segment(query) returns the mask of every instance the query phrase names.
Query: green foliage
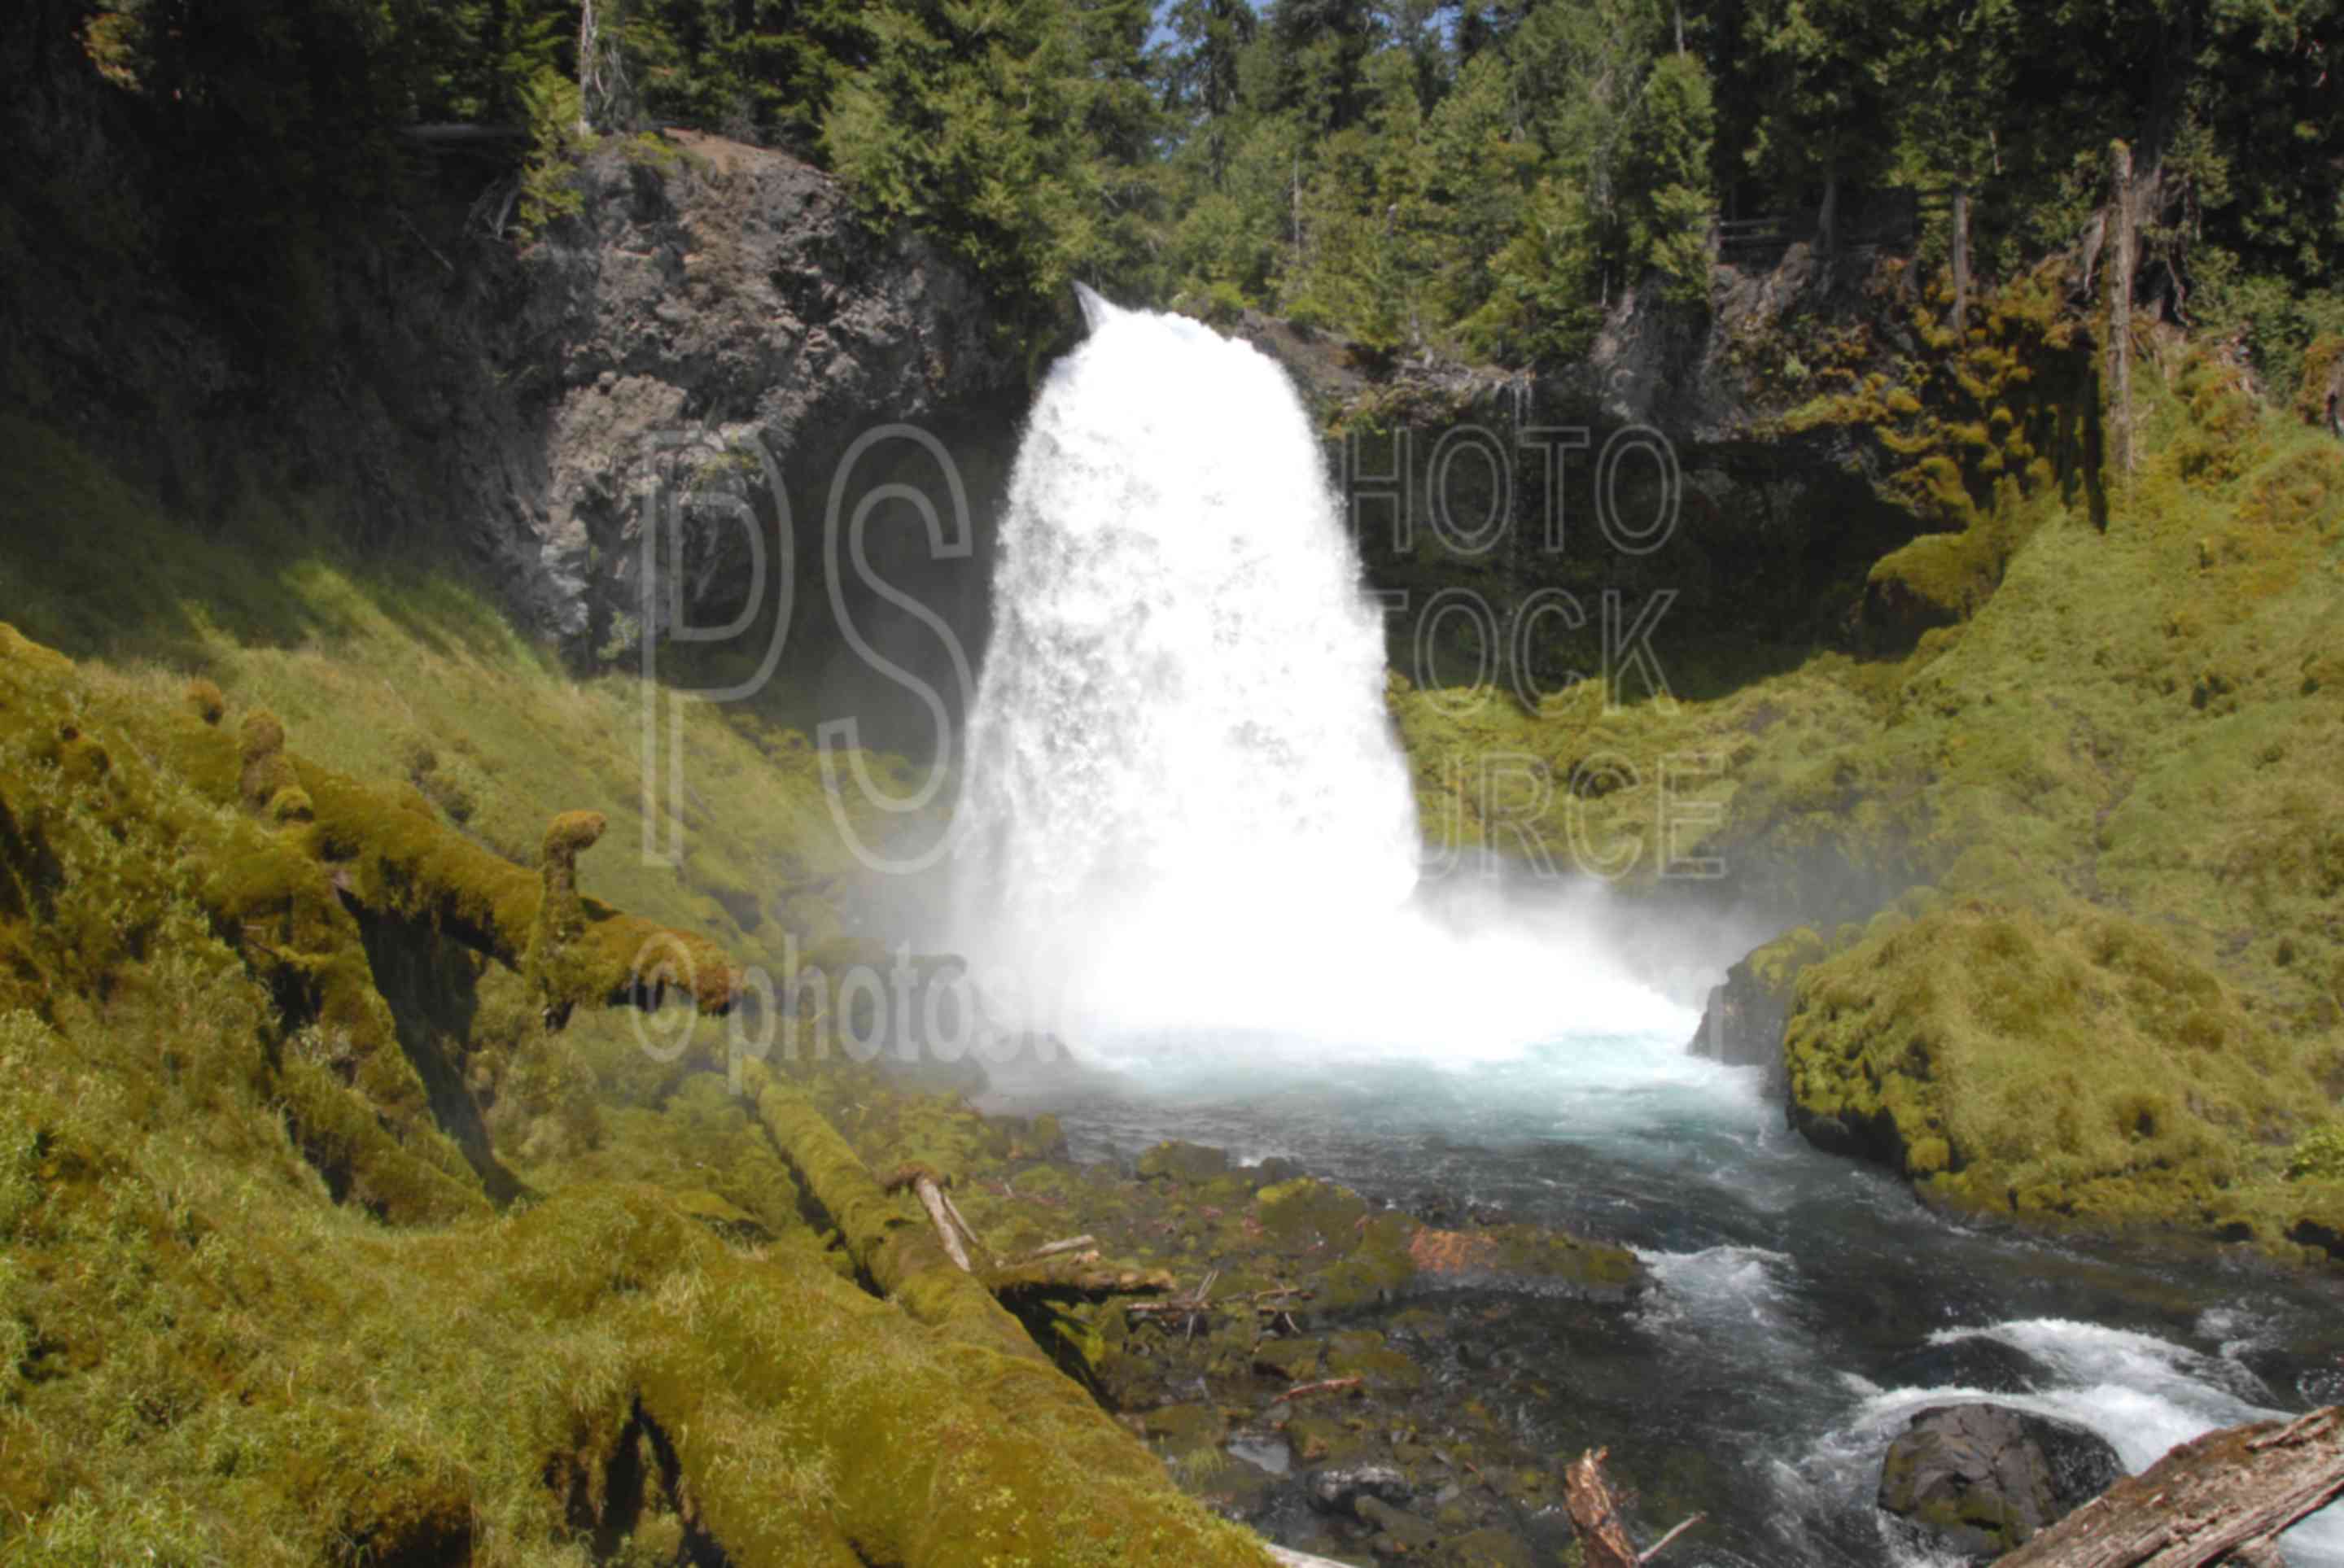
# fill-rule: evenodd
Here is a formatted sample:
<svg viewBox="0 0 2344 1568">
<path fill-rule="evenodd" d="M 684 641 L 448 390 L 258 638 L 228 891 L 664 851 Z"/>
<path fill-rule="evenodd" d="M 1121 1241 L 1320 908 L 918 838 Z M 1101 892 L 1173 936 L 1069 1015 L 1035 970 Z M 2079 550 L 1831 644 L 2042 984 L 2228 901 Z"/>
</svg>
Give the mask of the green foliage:
<svg viewBox="0 0 2344 1568">
<path fill-rule="evenodd" d="M 1623 246 L 1631 270 L 1657 272 L 1671 296 L 1705 304 L 1709 279 L 1708 229 L 1714 205 L 1709 194 L 1708 174 L 1715 115 L 1707 71 L 1690 55 L 1669 55 L 1657 63 L 1647 78 L 1625 150 L 1623 183 L 1630 195 L 1623 206 Z"/>
<path fill-rule="evenodd" d="M 2316 1180 L 2344 1181 L 2344 1127 L 2330 1125 L 2309 1132 L 2297 1141 L 2290 1154 L 2287 1170 L 2288 1180 Z"/>
<path fill-rule="evenodd" d="M 2326 62 L 2344 52 L 2344 11 L 2278 0 L 2157 5 L 2145 16 L 2095 0 L 2024 6 L 2012 0 L 1760 0 L 1723 10 L 1619 0 L 1447 5 L 1431 0 L 1177 0 L 1158 19 L 1145 0 L 598 0 L 595 58 L 579 61 L 580 12 L 571 0 L 302 0 L 285 5 L 122 0 L 91 18 L 72 8 L 90 67 L 138 97 L 191 156 L 171 197 L 186 265 L 248 307 L 254 328 L 301 341 L 325 302 L 319 246 L 403 189 L 397 131 L 412 120 L 498 121 L 530 132 L 518 208 L 524 236 L 576 210 L 569 170 L 591 137 L 672 121 L 806 153 L 844 175 L 871 222 L 924 230 L 987 281 L 1014 329 L 1046 337 L 1065 320 L 1067 279 L 1225 318 L 1250 307 L 1280 308 L 1379 350 L 1460 350 L 1522 365 L 1567 357 L 1584 345 L 1589 317 L 1646 280 L 1689 307 L 1706 297 L 1709 222 L 1721 209 L 1812 224 L 1829 194 L 1845 213 L 1875 211 L 1883 192 L 1970 196 L 1972 258 L 1981 277 L 2006 281 L 2076 240 L 2107 201 L 2109 140 L 2130 143 L 2161 194 L 2145 216 L 2143 286 L 2177 315 L 2243 337 L 2267 387 L 2293 387 L 2306 345 L 2344 320 L 2326 285 L 2344 226 L 2344 125 Z M 1926 254 L 1941 257 L 1948 239 L 1942 199 L 1927 222 Z"/>
<path fill-rule="evenodd" d="M 1135 281 L 1146 260 L 1141 225 L 1151 183 L 1143 165 L 1155 114 L 1140 69 L 1148 11 L 1137 4 L 1105 5 L 1078 12 L 1042 0 L 1026 0 L 983 13 L 937 0 L 872 7 L 873 61 L 840 85 L 822 143 L 864 212 L 879 224 L 909 222 L 939 237 L 946 249 L 990 281 L 1012 318 L 1029 323 L 1064 311 L 1066 284 L 1078 276 L 1115 287 Z"/>
<path fill-rule="evenodd" d="M 582 96 L 575 81 L 547 65 L 540 65 L 516 85 L 517 99 L 530 131 L 530 150 L 522 170 L 519 205 L 520 229 L 524 237 L 535 236 L 551 223 L 582 211 L 582 196 L 576 185 L 578 162 L 595 146 L 596 137 L 584 126 Z"/>
<path fill-rule="evenodd" d="M 1583 196 L 1579 186 L 1550 177 L 1539 180 L 1524 204 L 1523 222 L 1489 265 L 1490 283 L 1487 297 L 1464 325 L 1466 342 L 1478 352 L 1501 361 L 1561 360 L 1581 350 L 1592 337 L 1601 318 L 1596 292 L 1596 248 Z"/>
</svg>

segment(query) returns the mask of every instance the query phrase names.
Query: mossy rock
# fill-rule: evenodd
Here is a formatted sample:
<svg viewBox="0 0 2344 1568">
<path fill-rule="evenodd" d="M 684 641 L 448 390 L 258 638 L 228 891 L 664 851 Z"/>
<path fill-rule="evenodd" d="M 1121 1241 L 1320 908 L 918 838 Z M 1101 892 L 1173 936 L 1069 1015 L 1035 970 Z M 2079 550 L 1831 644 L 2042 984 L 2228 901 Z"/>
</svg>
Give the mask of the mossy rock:
<svg viewBox="0 0 2344 1568">
<path fill-rule="evenodd" d="M 1415 1278 L 1418 1267 L 1409 1245 L 1418 1230 L 1415 1221 L 1395 1211 L 1377 1214 L 1358 1229 L 1357 1244 L 1311 1275 L 1315 1305 L 1334 1312 L 1391 1300 Z"/>
<path fill-rule="evenodd" d="M 1142 1154 L 1137 1163 L 1137 1172 L 1143 1180 L 1166 1180 L 1187 1185 L 1200 1185 L 1228 1174 L 1229 1162 L 1226 1151 L 1177 1140 L 1158 1143 Z"/>
<path fill-rule="evenodd" d="M 1349 1189 L 1305 1176 L 1262 1190 L 1256 1198 L 1256 1217 L 1273 1245 L 1288 1252 L 1318 1252 L 1331 1258 L 1343 1257 L 1358 1247 L 1368 1211 L 1365 1201 Z"/>
<path fill-rule="evenodd" d="M 1821 1148 L 1881 1161 L 1917 1182 L 1925 1194 L 1964 1207 L 2110 1221 L 2151 1221 L 2279 1238 L 2285 1208 L 2265 1141 L 2288 1135 L 2324 1099 L 2287 1042 L 2269 1035 L 2224 983 L 2145 926 L 2106 911 L 2073 907 L 2048 920 L 2025 908 L 1965 900 L 1868 939 L 1811 970 L 1800 985 L 1786 1039 L 1793 1125 Z"/>
<path fill-rule="evenodd" d="M 1371 1392 L 1411 1392 L 1422 1386 L 1425 1374 L 1407 1354 L 1390 1347 L 1381 1332 L 1361 1330 L 1336 1333 L 1329 1343 L 1327 1355 L 1328 1372 L 1337 1377 L 1362 1376 Z"/>
<path fill-rule="evenodd" d="M 1318 1376 L 1322 1350 L 1321 1342 L 1310 1337 L 1286 1337 L 1264 1340 L 1253 1347 L 1251 1356 L 1255 1369 L 1265 1375 L 1296 1385 L 1312 1381 Z"/>
<path fill-rule="evenodd" d="M 1800 927 L 1758 948 L 1731 968 L 1723 983 L 1711 990 L 1700 1026 L 1690 1047 L 1693 1053 L 1731 1065 L 1759 1068 L 1769 1097 L 1781 1095 L 1784 1081 L 1783 1039 L 1800 973 L 1831 951 L 1831 943 L 1812 927 Z"/>
<path fill-rule="evenodd" d="M 1144 1433 L 1152 1440 L 1164 1443 L 1169 1452 L 1177 1452 L 1202 1447 L 1217 1447 L 1227 1431 L 1227 1423 L 1217 1408 L 1195 1402 L 1162 1406 L 1141 1414 L 1140 1422 Z"/>
</svg>

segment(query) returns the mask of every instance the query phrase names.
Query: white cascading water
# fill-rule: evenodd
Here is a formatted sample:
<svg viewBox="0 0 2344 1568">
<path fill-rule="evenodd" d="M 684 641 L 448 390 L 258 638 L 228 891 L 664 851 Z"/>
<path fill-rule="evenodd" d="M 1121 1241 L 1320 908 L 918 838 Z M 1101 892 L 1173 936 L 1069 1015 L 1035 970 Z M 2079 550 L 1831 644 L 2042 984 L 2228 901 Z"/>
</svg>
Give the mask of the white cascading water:
<svg viewBox="0 0 2344 1568">
<path fill-rule="evenodd" d="M 1015 990 L 1027 1020 L 1108 1053 L 1141 1054 L 1146 1037 L 1201 1030 L 1446 1054 L 1503 1053 L 1568 1027 L 1602 1027 L 1622 1010 L 1681 1025 L 1676 1010 L 1627 984 L 1566 973 L 1563 955 L 1525 930 L 1463 940 L 1410 910 L 1420 845 L 1409 771 L 1384 707 L 1384 639 L 1306 412 L 1281 369 L 1258 351 L 1181 317 L 1122 310 L 1083 290 L 1089 337 L 1055 367 L 1034 407 L 1012 477 L 994 586 L 995 628 L 972 719 L 959 857 L 958 939 L 995 1000 Z"/>
</svg>

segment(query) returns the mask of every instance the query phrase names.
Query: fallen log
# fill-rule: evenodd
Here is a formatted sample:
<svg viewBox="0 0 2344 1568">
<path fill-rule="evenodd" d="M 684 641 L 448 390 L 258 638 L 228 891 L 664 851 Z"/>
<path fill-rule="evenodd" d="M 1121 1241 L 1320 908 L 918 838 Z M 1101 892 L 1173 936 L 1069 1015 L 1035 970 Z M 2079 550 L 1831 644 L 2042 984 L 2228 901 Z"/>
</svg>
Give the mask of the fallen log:
<svg viewBox="0 0 2344 1568">
<path fill-rule="evenodd" d="M 1032 1259 L 984 1271 L 980 1277 L 995 1296 L 1020 1295 L 1102 1296 L 1170 1292 L 1176 1280 L 1167 1271 L 1127 1269 L 1104 1264 L 1099 1252 L 1093 1250 Z"/>
<path fill-rule="evenodd" d="M 1639 1553 L 1627 1531 L 1615 1497 L 1602 1468 L 1609 1448 L 1587 1452 L 1567 1467 L 1565 1476 L 1565 1504 L 1578 1540 L 1581 1543 L 1585 1568 L 1637 1568 L 1656 1557 L 1662 1550 L 1705 1516 L 1697 1513 L 1678 1523 L 1651 1547 Z"/>
<path fill-rule="evenodd" d="M 1046 1362 L 1047 1359 L 1015 1316 L 1000 1305 L 981 1280 L 949 1257 L 932 1229 L 906 1217 L 846 1142 L 814 1107 L 758 1062 L 743 1062 L 743 1086 L 756 1118 L 839 1230 L 849 1255 L 866 1279 L 914 1319 L 968 1342 L 982 1344 L 1018 1358 Z"/>
<path fill-rule="evenodd" d="M 597 1323 L 612 1346 L 611 1387 L 628 1390 L 672 1448 L 701 1523 L 736 1568 L 845 1568 L 872 1561 L 913 1568 L 969 1568 L 980 1563 L 1127 1562 L 1197 1568 L 1268 1568 L 1267 1547 L 1177 1491 L 1162 1463 L 1056 1368 L 930 1330 L 793 1251 L 756 1261 L 723 1245 L 653 1189 L 596 1182 L 553 1196 L 498 1231 L 493 1297 Z M 480 1261 L 480 1232 L 457 1231 L 422 1241 L 418 1251 L 459 1279 Z"/>
<path fill-rule="evenodd" d="M 2040 1533 L 2022 1548 L 1998 1560 L 2000 1568 L 2193 1568 L 2224 1562 L 2275 1561 L 2273 1537 L 2344 1494 L 2344 1407 L 2329 1406 L 2291 1421 L 2272 1421 L 2218 1430 L 2177 1446 L 2144 1473 L 2119 1482 L 2098 1498 Z"/>
</svg>

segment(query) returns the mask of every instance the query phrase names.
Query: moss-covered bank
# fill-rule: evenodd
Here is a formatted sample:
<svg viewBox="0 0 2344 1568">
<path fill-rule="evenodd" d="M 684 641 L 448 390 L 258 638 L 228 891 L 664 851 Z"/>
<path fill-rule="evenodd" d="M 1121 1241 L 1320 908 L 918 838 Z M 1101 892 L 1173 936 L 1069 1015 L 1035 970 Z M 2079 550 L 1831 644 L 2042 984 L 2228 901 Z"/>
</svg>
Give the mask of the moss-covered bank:
<svg viewBox="0 0 2344 1568">
<path fill-rule="evenodd" d="M 1745 674 L 1721 679 L 1737 655 L 1688 621 L 1655 637 L 1661 661 L 1701 672 L 1669 697 L 1591 679 L 1527 712 L 1504 695 L 1394 686 L 1392 702 L 1433 831 L 1616 877 L 1625 890 L 1687 904 L 1724 896 L 1806 936 L 1762 948 L 1729 997 L 1783 1021 L 1799 1121 L 1829 1147 L 1883 1158 L 1944 1195 L 2003 1211 L 2162 1221 L 2294 1249 L 2334 1236 L 2333 1195 L 2281 1178 L 2297 1141 L 2334 1125 L 2344 1081 L 2344 863 L 2336 780 L 2344 775 L 2344 448 L 2318 419 L 2334 357 L 2317 355 L 2304 389 L 2259 387 L 2226 348 L 2159 327 L 2138 337 L 2133 472 L 2110 473 L 2098 435 L 2097 319 L 2050 268 L 1985 297 L 1958 333 L 1942 321 L 1946 299 L 1890 289 L 1860 330 L 1784 342 L 1817 370 L 1820 395 L 1784 420 L 1786 430 L 1834 430 L 1893 457 L 1878 484 L 1931 531 L 1882 561 L 1840 611 L 1843 638 L 1806 650 L 1741 649 Z M 1681 875 L 1704 859 L 1724 873 L 1716 882 Z M 1965 961 L 2009 989 L 1989 997 Z"/>
</svg>

